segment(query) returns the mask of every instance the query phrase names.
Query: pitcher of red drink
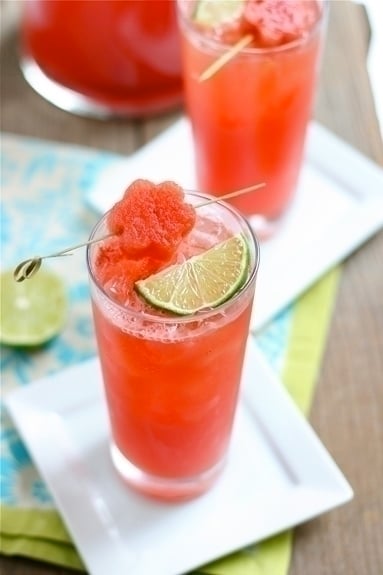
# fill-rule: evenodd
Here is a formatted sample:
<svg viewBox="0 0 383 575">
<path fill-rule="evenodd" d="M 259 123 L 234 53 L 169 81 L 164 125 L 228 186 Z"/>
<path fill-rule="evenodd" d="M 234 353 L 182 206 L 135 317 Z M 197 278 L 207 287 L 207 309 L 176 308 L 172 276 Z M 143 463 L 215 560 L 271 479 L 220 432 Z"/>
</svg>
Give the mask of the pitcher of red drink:
<svg viewBox="0 0 383 575">
<path fill-rule="evenodd" d="M 181 69 L 176 11 L 174 0 L 75 0 L 26 0 L 23 9 L 21 27 L 21 68 L 28 83 L 43 97 L 62 109 L 83 115 L 100 116 L 124 115 L 129 116 L 145 116 L 165 111 L 179 104 L 182 98 Z"/>
</svg>

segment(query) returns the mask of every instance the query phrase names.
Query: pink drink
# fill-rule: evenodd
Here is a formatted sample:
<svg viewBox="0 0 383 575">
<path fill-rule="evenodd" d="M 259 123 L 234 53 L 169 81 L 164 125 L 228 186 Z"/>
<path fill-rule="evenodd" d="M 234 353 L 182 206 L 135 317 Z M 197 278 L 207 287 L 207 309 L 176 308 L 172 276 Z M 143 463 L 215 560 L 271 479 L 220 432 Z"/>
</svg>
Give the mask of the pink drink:
<svg viewBox="0 0 383 575">
<path fill-rule="evenodd" d="M 224 22 L 218 26 L 196 23 L 195 2 L 179 0 L 180 21 L 183 39 L 184 76 L 187 108 L 193 130 L 198 186 L 200 190 L 219 195 L 260 182 L 267 183 L 264 188 L 230 201 L 246 215 L 257 214 L 259 223 L 266 233 L 286 210 L 293 197 L 301 167 L 306 130 L 312 107 L 315 90 L 326 5 L 319 1 L 248 0 L 244 4 L 245 15 Z M 208 79 L 202 82 L 198 80 L 205 70 L 245 36 L 250 37 L 250 43 Z M 263 6 L 264 13 L 245 12 Z M 291 12 L 283 13 L 284 6 L 288 7 Z M 275 11 L 269 15 L 267 8 Z"/>
<path fill-rule="evenodd" d="M 27 0 L 24 4 L 21 32 L 22 48 L 22 69 L 27 80 L 38 93 L 61 108 L 77 113 L 101 116 L 112 115 L 144 116 L 168 110 L 182 102 L 181 67 L 179 41 L 175 4 L 172 0 Z"/>
<path fill-rule="evenodd" d="M 142 301 L 134 291 L 126 292 L 126 284 L 122 277 L 119 262 L 110 261 L 111 274 L 107 284 L 101 285 L 97 263 L 98 247 L 89 248 L 88 255 L 95 326 L 112 430 L 112 458 L 117 469 L 125 480 L 139 490 L 161 498 L 181 499 L 197 495 L 209 488 L 223 467 L 232 430 L 250 318 L 259 256 L 258 249 L 250 230 L 241 216 L 224 205 L 213 204 L 198 210 L 195 226 L 179 246 L 171 263 L 183 261 L 240 232 L 244 235 L 251 252 L 247 279 L 244 287 L 228 301 L 215 308 L 189 316 L 179 316 L 155 309 Z M 107 229 L 105 217 L 94 230 L 93 237 L 105 234 Z M 199 203 L 203 196 L 188 193 L 186 201 Z"/>
</svg>

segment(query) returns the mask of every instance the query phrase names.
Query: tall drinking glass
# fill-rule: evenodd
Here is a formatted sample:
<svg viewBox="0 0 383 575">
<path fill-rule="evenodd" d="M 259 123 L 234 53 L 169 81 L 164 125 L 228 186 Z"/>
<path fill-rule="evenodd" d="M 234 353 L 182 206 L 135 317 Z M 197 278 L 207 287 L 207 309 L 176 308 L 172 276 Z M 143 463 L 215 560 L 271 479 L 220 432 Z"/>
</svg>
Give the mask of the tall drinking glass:
<svg viewBox="0 0 383 575">
<path fill-rule="evenodd" d="M 264 188 L 230 201 L 246 215 L 256 215 L 252 220 L 260 236 L 271 234 L 293 198 L 302 162 L 306 130 L 312 108 L 317 78 L 319 57 L 324 34 L 328 3 L 316 0 L 278 2 L 294 10 L 304 10 L 300 17 L 296 11 L 293 16 L 297 21 L 294 40 L 288 40 L 288 34 L 278 36 L 278 21 L 275 29 L 263 31 L 263 37 L 255 25 L 236 12 L 231 20 L 229 15 L 218 25 L 214 25 L 214 18 L 225 13 L 216 9 L 219 4 L 250 11 L 249 18 L 255 18 L 253 10 L 270 10 L 279 3 L 274 0 L 235 0 L 228 2 L 217 0 L 212 2 L 214 10 L 201 17 L 201 12 L 208 1 L 178 0 L 179 20 L 182 37 L 182 48 L 187 111 L 191 121 L 194 142 L 198 190 L 219 195 L 251 185 L 257 181 L 266 182 Z M 236 46 L 233 54 L 223 65 L 203 79 L 202 74 Z M 234 53 L 244 39 L 244 47 Z M 276 23 L 271 19 L 270 27 Z"/>
<path fill-rule="evenodd" d="M 191 257 L 238 233 L 242 233 L 249 250 L 247 277 L 242 288 L 227 301 L 215 308 L 184 316 L 161 312 L 147 305 L 139 311 L 133 302 L 117 303 L 110 292 L 97 278 L 97 245 L 88 246 L 87 255 L 95 329 L 111 426 L 111 455 L 115 468 L 126 482 L 138 490 L 159 498 L 182 499 L 193 497 L 208 489 L 224 467 L 235 414 L 259 260 L 258 244 L 247 222 L 233 207 L 221 202 L 198 208 L 196 224 L 179 249 L 182 257 Z M 106 215 L 98 222 L 90 238 L 104 237 L 108 232 Z M 196 204 L 207 197 L 198 193 L 188 192 L 184 195 L 188 203 Z"/>
</svg>

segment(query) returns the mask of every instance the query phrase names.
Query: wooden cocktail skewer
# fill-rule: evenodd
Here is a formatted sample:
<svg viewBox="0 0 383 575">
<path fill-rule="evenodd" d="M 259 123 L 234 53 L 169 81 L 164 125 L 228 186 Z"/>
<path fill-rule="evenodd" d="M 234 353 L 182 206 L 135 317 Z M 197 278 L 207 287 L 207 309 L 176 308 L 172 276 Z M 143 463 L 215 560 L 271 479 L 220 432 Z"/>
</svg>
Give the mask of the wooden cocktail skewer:
<svg viewBox="0 0 383 575">
<path fill-rule="evenodd" d="M 53 258 L 64 256 L 73 255 L 71 252 L 82 247 L 105 240 L 109 237 L 111 237 L 115 234 L 108 234 L 108 235 L 72 246 L 59 252 L 47 255 L 34 257 L 23 261 L 16 266 L 13 274 L 15 281 L 20 282 L 30 278 L 38 272 L 44 259 Z"/>
<path fill-rule="evenodd" d="M 36 256 L 23 261 L 16 266 L 13 275 L 16 282 L 21 282 L 34 276 L 39 270 L 44 259 L 52 258 L 70 255 L 74 250 L 96 243 L 103 241 L 110 237 L 114 236 L 116 234 L 109 234 L 99 238 L 92 239 L 65 249 L 59 252 L 43 256 Z M 260 183 L 220 196 L 212 198 L 194 206 L 195 209 L 200 208 L 215 202 L 232 198 L 256 190 L 265 186 L 265 183 Z"/>
<path fill-rule="evenodd" d="M 198 81 L 203 82 L 209 79 L 247 46 L 248 46 L 253 42 L 253 37 L 250 33 L 244 36 L 235 44 L 225 52 L 216 60 L 199 76 Z"/>
<path fill-rule="evenodd" d="M 215 197 L 194 206 L 196 210 L 197 209 L 215 202 L 232 198 L 249 192 L 254 191 L 265 186 L 265 183 L 259 183 L 254 185 L 231 192 L 224 195 Z"/>
</svg>

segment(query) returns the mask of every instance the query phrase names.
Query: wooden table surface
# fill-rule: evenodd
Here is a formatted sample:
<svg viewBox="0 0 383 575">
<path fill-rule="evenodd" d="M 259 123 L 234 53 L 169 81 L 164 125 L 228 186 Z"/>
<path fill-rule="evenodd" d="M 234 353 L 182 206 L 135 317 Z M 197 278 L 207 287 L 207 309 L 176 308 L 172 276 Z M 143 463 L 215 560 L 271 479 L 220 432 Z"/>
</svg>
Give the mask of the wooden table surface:
<svg viewBox="0 0 383 575">
<path fill-rule="evenodd" d="M 293 556 L 290 575 L 377 575 L 383 572 L 383 232 L 365 244 L 345 262 L 310 420 L 316 430 L 354 488 L 356 496 L 352 502 L 296 529 Z M 170 125 L 179 117 L 181 110 L 150 120 L 113 120 L 105 122 L 76 117 L 55 108 L 41 98 L 25 83 L 18 68 L 17 53 L 17 23 L 20 1 L 2 0 L 1 5 L 1 129 L 8 132 L 105 149 L 128 154 Z M 369 29 L 362 6 L 345 1 L 332 1 L 326 50 L 324 56 L 320 88 L 315 111 L 316 119 L 382 166 L 383 150 L 366 68 Z M 72 571 L 20 558 L 0 557 L 1 575 L 69 575 Z"/>
</svg>

